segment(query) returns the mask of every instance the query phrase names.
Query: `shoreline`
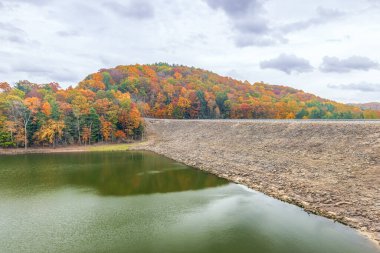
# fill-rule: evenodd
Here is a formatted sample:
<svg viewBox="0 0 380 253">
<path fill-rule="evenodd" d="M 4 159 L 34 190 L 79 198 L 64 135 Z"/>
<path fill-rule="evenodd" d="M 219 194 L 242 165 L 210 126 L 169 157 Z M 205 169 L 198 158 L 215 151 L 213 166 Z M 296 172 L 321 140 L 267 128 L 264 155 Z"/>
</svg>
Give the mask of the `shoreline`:
<svg viewBox="0 0 380 253">
<path fill-rule="evenodd" d="M 353 229 L 366 238 L 380 249 L 380 242 L 373 233 L 367 231 L 363 231 L 359 228 L 349 222 L 347 217 L 340 217 L 333 213 L 316 208 L 305 204 L 305 202 L 290 198 L 280 192 L 266 191 L 254 184 L 247 183 L 246 179 L 231 177 L 229 175 L 216 173 L 212 169 L 205 167 L 200 167 L 193 164 L 195 163 L 185 161 L 169 155 L 165 153 L 159 153 L 156 151 L 146 147 L 139 147 L 137 143 L 136 146 L 132 146 L 129 151 L 147 151 L 155 153 L 166 157 L 175 161 L 180 162 L 186 165 L 206 172 L 227 180 L 230 182 L 239 184 L 247 187 L 251 189 L 283 202 L 302 208 L 306 213 L 309 213 L 332 220 Z"/>
<path fill-rule="evenodd" d="M 376 203 L 380 203 L 379 189 L 375 186 L 380 185 L 380 121 L 359 122 L 325 121 L 310 122 L 284 121 L 260 121 L 222 120 L 218 121 L 206 120 L 170 120 L 146 119 L 148 142 L 130 148 L 137 150 L 148 150 L 245 186 L 285 202 L 301 207 L 307 212 L 331 219 L 355 229 L 380 247 L 380 210 Z"/>
<path fill-rule="evenodd" d="M 52 147 L 46 148 L 37 148 L 31 147 L 26 150 L 23 148 L 2 149 L 0 149 L 0 155 L 12 155 L 33 154 L 40 154 L 57 153 L 78 152 L 88 152 L 89 150 L 84 147 L 76 146 L 74 147 L 62 147 L 50 148 Z"/>
<path fill-rule="evenodd" d="M 59 146 L 55 148 L 49 147 L 42 148 L 38 147 L 31 147 L 26 150 L 23 148 L 0 149 L 0 155 L 10 155 L 33 154 L 38 154 L 59 153 L 82 152 L 88 152 L 111 151 L 123 151 L 128 150 L 130 146 L 136 145 L 138 143 L 136 142 L 132 143 L 127 143 L 119 144 L 115 143 L 111 144 L 101 144 L 81 146 Z M 139 144 L 143 142 L 138 142 Z"/>
<path fill-rule="evenodd" d="M 350 204 L 349 202 L 338 198 L 330 198 L 334 200 L 330 203 L 322 198 L 316 198 L 317 201 L 310 200 L 307 195 L 299 191 L 294 194 L 293 190 L 299 188 L 307 193 L 313 192 L 308 186 L 296 179 L 301 175 L 303 175 L 304 171 L 296 171 L 300 174 L 290 174 L 286 179 L 291 181 L 290 184 L 283 184 L 280 188 L 276 186 L 279 182 L 274 173 L 269 173 L 264 176 L 256 175 L 258 171 L 263 172 L 262 168 L 258 168 L 249 160 L 244 160 L 233 150 L 216 149 L 214 146 L 204 145 L 207 141 L 207 137 L 201 136 L 195 139 L 196 148 L 192 150 L 184 144 L 190 142 L 188 138 L 195 137 L 185 131 L 189 130 L 184 126 L 191 123 L 181 122 L 173 122 L 165 120 L 148 120 L 148 129 L 147 140 L 126 144 L 106 144 L 86 146 L 80 146 L 49 148 L 30 148 L 27 150 L 22 149 L 0 150 L 0 155 L 10 155 L 40 153 L 56 153 L 100 151 L 141 150 L 151 151 L 187 165 L 207 172 L 228 180 L 232 182 L 244 185 L 251 189 L 261 192 L 269 196 L 284 202 L 295 205 L 301 208 L 306 212 L 327 218 L 338 222 L 354 229 L 367 238 L 372 242 L 380 249 L 380 238 L 377 229 L 376 220 L 372 221 L 370 217 L 376 217 L 376 213 L 371 216 L 367 213 L 366 206 L 361 207 L 361 202 L 352 202 L 355 211 L 359 210 L 367 214 L 367 218 L 363 220 L 353 219 L 349 212 L 345 212 Z M 212 155 L 215 159 L 205 159 L 209 156 L 202 157 L 201 153 L 207 152 Z M 181 124 L 174 131 L 170 128 L 169 124 Z M 186 137 L 175 141 L 173 140 L 178 137 L 178 133 Z M 336 212 L 330 208 L 335 206 L 342 207 Z M 162 133 L 162 127 L 161 123 L 168 131 L 168 133 Z M 280 169 L 277 164 L 275 169 L 271 168 L 275 173 Z M 174 135 L 174 139 L 168 138 L 169 133 Z M 338 169 L 338 177 L 344 176 Z M 200 124 L 209 126 L 206 121 Z M 377 203 L 375 194 L 374 199 L 372 203 Z M 257 124 L 275 124 L 262 122 Z M 233 124 L 249 124 L 243 122 Z M 335 167 L 339 167 L 339 164 L 334 163 Z M 322 191 L 329 191 L 326 187 Z M 221 153 L 218 157 L 215 152 Z M 290 166 L 286 162 L 284 166 Z M 261 159 L 267 158 L 264 155 Z M 98 147 L 98 151 L 93 149 Z M 308 164 L 303 164 L 306 168 Z M 233 159 L 237 157 L 241 159 Z M 285 172 L 292 172 L 288 170 Z"/>
</svg>

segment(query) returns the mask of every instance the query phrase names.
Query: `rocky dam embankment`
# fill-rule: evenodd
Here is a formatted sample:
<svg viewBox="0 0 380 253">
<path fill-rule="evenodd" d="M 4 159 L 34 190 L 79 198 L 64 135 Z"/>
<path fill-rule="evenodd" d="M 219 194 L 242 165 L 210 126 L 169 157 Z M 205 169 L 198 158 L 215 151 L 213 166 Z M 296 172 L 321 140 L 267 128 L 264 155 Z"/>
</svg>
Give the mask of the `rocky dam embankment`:
<svg viewBox="0 0 380 253">
<path fill-rule="evenodd" d="M 284 201 L 303 207 L 306 211 L 334 219 L 357 229 L 379 242 L 380 238 L 380 121 L 283 121 L 227 120 L 168 120 L 146 119 L 147 129 L 147 141 L 139 148 L 150 150 L 184 163 L 204 170 L 244 185 Z"/>
</svg>

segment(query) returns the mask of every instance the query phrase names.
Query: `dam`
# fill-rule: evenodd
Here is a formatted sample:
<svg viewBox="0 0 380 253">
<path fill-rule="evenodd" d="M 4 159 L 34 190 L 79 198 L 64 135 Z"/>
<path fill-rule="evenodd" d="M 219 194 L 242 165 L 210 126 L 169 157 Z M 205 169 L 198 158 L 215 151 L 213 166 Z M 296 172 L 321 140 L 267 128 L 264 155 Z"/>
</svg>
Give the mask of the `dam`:
<svg viewBox="0 0 380 253">
<path fill-rule="evenodd" d="M 149 150 L 187 164 L 249 187 L 281 200 L 302 207 L 305 211 L 330 218 L 355 228 L 378 242 L 380 242 L 380 121 L 362 121 L 286 120 L 188 120 L 146 119 L 146 141 L 135 148 Z"/>
</svg>

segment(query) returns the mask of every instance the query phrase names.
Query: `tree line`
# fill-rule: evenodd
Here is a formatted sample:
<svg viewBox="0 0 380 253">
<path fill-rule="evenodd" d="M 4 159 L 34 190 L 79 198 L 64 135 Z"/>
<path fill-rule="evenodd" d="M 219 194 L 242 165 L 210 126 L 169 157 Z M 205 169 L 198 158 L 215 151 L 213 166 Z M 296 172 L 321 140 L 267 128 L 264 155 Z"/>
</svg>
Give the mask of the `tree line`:
<svg viewBox="0 0 380 253">
<path fill-rule="evenodd" d="M 122 142 L 141 138 L 144 129 L 142 117 L 186 119 L 212 119 L 216 118 L 247 119 L 365 119 L 380 118 L 380 111 L 361 109 L 355 106 L 330 101 L 302 91 L 281 85 L 271 85 L 260 82 L 252 84 L 247 81 L 239 81 L 197 68 L 163 63 L 148 65 L 130 65 L 101 70 L 88 76 L 75 87 L 62 89 L 58 83 L 37 84 L 22 80 L 12 86 L 5 82 L 0 83 L 0 147 L 23 147 L 43 145 L 69 145 L 74 144 L 87 145 L 99 142 Z"/>
<path fill-rule="evenodd" d="M 376 118 L 380 117 L 379 111 L 369 110 L 363 110 L 358 107 L 348 105 L 324 99 L 302 91 L 284 86 L 267 84 L 260 82 L 252 84 L 247 81 L 242 82 L 229 77 L 225 77 L 198 68 L 162 63 L 148 65 L 137 65 L 119 66 L 109 69 L 102 69 L 95 73 L 89 75 L 86 79 L 79 83 L 79 87 L 94 91 L 101 90 L 112 90 L 130 93 L 133 100 L 138 103 L 140 111 L 143 115 L 158 118 L 192 119 L 197 118 L 205 119 L 222 118 L 240 119 L 244 118 L 291 119 L 347 119 Z"/>
<path fill-rule="evenodd" d="M 73 144 L 88 145 L 99 142 L 124 142 L 130 139 L 137 139 L 141 137 L 143 130 L 143 124 L 140 113 L 136 105 L 131 99 L 130 94 L 112 90 L 107 91 L 101 90 L 94 92 L 88 89 L 75 88 L 61 89 L 58 83 L 36 84 L 26 81 L 19 81 L 13 88 L 7 83 L 0 83 L 0 147 L 13 147 L 44 146 L 69 145 Z"/>
</svg>

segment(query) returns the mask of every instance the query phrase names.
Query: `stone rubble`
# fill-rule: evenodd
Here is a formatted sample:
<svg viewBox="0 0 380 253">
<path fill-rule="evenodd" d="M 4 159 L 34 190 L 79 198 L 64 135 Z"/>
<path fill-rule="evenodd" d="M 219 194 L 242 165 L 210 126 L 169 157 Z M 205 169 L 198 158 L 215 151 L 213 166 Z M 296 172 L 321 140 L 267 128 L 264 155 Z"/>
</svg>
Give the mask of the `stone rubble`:
<svg viewBox="0 0 380 253">
<path fill-rule="evenodd" d="M 305 211 L 330 218 L 357 229 L 379 243 L 380 239 L 380 121 L 361 122 L 339 121 L 274 121 L 194 120 L 168 120 L 146 119 L 147 141 L 134 148 L 149 150 L 228 179 L 242 184 L 276 198 L 302 207 Z"/>
</svg>

